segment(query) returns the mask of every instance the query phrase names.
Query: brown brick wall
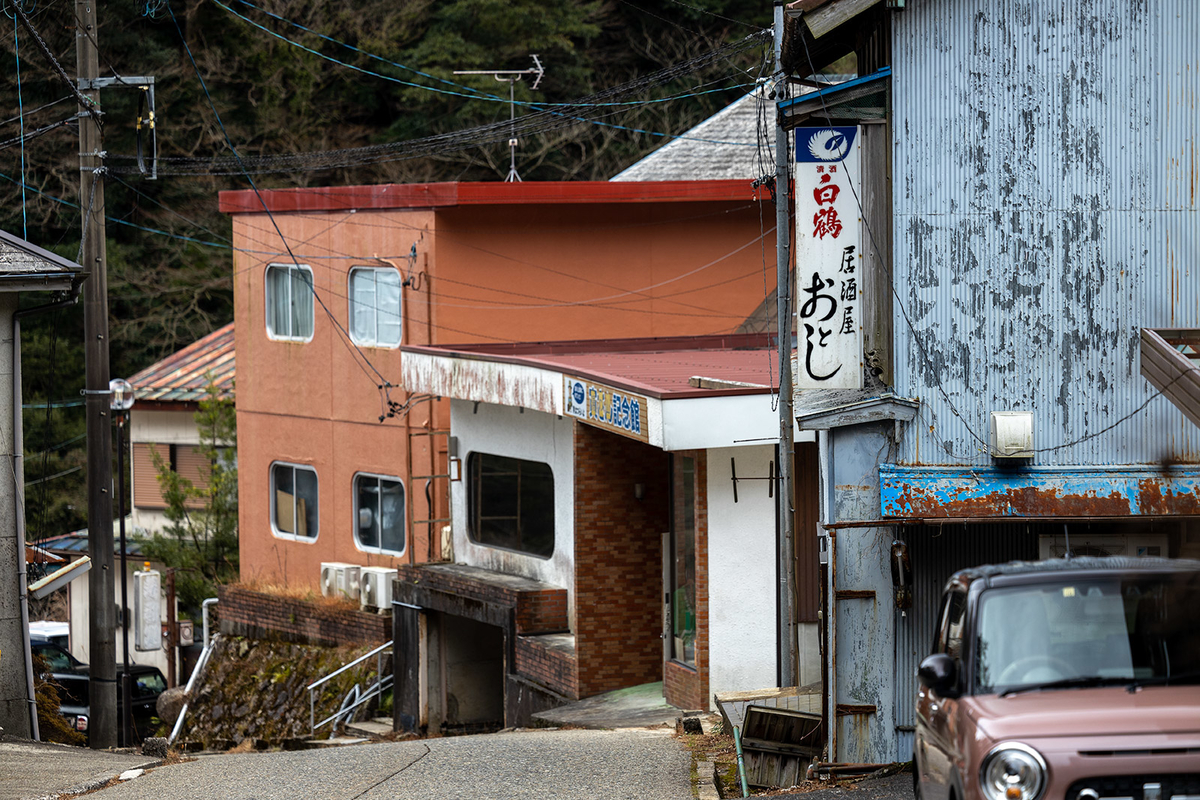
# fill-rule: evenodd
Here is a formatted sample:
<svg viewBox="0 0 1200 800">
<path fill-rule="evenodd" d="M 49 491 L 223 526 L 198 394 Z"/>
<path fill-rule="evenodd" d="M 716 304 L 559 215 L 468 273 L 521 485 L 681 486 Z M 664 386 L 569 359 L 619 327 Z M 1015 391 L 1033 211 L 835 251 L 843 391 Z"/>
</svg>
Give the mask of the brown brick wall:
<svg viewBox="0 0 1200 800">
<path fill-rule="evenodd" d="M 523 677 L 571 700 L 578 699 L 579 695 L 578 688 L 577 663 L 575 657 L 571 654 L 543 646 L 537 637 L 518 636 L 516 640 L 515 651 L 515 659 L 516 673 Z"/>
<path fill-rule="evenodd" d="M 260 593 L 237 585 L 223 585 L 218 590 L 221 632 L 253 638 L 332 646 L 351 644 L 381 644 L 392 639 L 392 617 L 348 609 L 324 606 L 314 602 Z"/>
<path fill-rule="evenodd" d="M 517 589 L 473 578 L 455 571 L 429 567 L 404 565 L 398 569 L 398 579 L 436 591 L 499 605 L 514 607 L 516 612 L 516 633 L 522 635 L 568 631 L 569 626 L 566 589 L 542 585 L 542 589 Z"/>
<path fill-rule="evenodd" d="M 578 662 L 578 693 L 580 697 L 659 680 L 662 676 L 661 536 L 668 528 L 669 456 L 657 448 L 585 425 L 575 423 L 575 557 L 576 651 Z M 634 484 L 645 485 L 643 500 L 634 499 Z"/>
<path fill-rule="evenodd" d="M 709 623 L 707 526 L 707 482 L 706 453 L 702 451 L 682 451 L 676 456 L 690 456 L 696 459 L 695 483 L 696 579 L 696 637 L 695 670 L 680 663 L 668 662 L 663 671 L 664 694 L 668 702 L 683 709 L 707 709 L 709 689 L 708 637 Z M 679 472 L 677 468 L 675 479 L 679 479 Z"/>
</svg>

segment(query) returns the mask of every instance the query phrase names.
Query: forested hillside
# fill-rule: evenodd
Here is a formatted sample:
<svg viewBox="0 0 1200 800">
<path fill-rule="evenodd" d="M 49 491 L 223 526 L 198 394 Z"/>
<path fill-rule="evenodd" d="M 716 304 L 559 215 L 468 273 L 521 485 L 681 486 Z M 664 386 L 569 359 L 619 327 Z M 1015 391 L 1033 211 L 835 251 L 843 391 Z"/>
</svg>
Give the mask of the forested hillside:
<svg viewBox="0 0 1200 800">
<path fill-rule="evenodd" d="M 229 220 L 217 212 L 217 191 L 249 186 L 226 142 L 229 138 L 261 187 L 446 180 L 502 180 L 508 169 L 507 128 L 507 85 L 489 76 L 454 76 L 454 70 L 527 69 L 537 53 L 546 71 L 536 91 L 526 79 L 516 85 L 521 178 L 528 180 L 603 180 L 747 91 L 769 62 L 770 37 L 744 40 L 771 24 L 768 0 L 444 0 L 355 0 L 340 4 L 321 0 L 113 0 L 98 7 L 101 75 L 156 77 L 157 181 L 137 174 L 138 89 L 108 88 L 102 94 L 106 163 L 112 375 L 126 376 L 232 319 Z M 0 69 L 0 226 L 74 260 L 79 249 L 80 209 L 76 105 L 69 88 L 5 1 Z M 82 389 L 82 308 L 27 319 L 24 329 L 26 424 L 28 526 L 34 540 L 85 525 Z M 22 9 L 66 75 L 75 76 L 75 6 L 72 0 L 23 0 Z M 262 158 L 367 147 L 372 150 L 270 161 Z M 737 45 L 695 65 L 695 59 L 731 44 Z"/>
</svg>

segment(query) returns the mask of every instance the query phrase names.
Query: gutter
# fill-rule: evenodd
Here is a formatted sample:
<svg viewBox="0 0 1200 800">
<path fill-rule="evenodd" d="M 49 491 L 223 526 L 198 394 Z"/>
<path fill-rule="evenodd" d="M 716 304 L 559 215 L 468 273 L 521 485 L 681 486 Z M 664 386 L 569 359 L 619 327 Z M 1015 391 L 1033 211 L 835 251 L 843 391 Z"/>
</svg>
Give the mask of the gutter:
<svg viewBox="0 0 1200 800">
<path fill-rule="evenodd" d="M 20 561 L 18 567 L 19 593 L 23 657 L 26 669 L 26 686 L 31 728 L 31 738 L 35 741 L 40 741 L 29 629 L 28 596 L 28 578 L 25 559 L 26 537 L 24 508 L 25 504 L 23 473 L 23 437 L 20 326 L 21 318 L 73 305 L 77 302 L 82 282 L 87 277 L 87 273 L 77 273 L 72 279 L 68 297 L 62 300 L 14 312 L 12 322 L 12 351 L 13 373 L 12 403 L 13 425 L 13 462 L 14 488 L 16 503 L 16 536 Z"/>
</svg>

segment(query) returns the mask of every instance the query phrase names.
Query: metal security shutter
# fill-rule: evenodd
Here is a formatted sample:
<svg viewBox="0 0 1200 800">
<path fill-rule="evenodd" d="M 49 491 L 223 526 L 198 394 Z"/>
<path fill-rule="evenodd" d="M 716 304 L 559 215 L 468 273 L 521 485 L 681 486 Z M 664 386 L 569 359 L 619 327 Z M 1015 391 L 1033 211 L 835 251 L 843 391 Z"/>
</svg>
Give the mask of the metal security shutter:
<svg viewBox="0 0 1200 800">
<path fill-rule="evenodd" d="M 901 730 L 899 756 L 911 751 L 912 734 L 906 730 L 915 725 L 916 670 L 921 660 L 929 654 L 935 633 L 938 605 L 945 582 L 957 570 L 992 563 L 1002 563 L 1014 560 L 1036 560 L 1038 556 L 1038 535 L 1045 526 L 1026 524 L 970 524 L 955 523 L 938 526 L 897 526 L 898 536 L 907 542 L 913 576 L 913 602 L 902 618 L 895 610 L 897 625 L 895 669 L 896 725 Z"/>
<path fill-rule="evenodd" d="M 138 508 L 162 509 L 166 507 L 157 480 L 157 474 L 151 454 L 152 447 L 164 461 L 169 463 L 169 446 L 161 444 L 134 443 L 132 457 L 132 477 L 133 505 Z"/>
</svg>

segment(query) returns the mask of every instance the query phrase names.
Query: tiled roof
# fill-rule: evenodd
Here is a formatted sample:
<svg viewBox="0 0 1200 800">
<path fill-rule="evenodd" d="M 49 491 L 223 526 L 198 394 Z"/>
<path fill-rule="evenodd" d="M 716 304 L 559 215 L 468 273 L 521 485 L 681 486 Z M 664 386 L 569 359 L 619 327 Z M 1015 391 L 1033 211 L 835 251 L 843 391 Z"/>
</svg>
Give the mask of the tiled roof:
<svg viewBox="0 0 1200 800">
<path fill-rule="evenodd" d="M 79 554 L 84 555 L 89 552 L 89 542 L 87 528 L 73 532 L 43 539 L 34 544 L 52 553 L 68 555 Z M 126 544 L 126 556 L 142 557 L 143 553 L 143 541 L 127 535 Z M 114 536 L 114 554 L 120 555 L 120 540 Z"/>
<path fill-rule="evenodd" d="M 0 230 L 0 277 L 26 277 L 31 275 L 60 276 L 70 277 L 83 270 L 80 265 L 37 246 L 12 234 Z"/>
<path fill-rule="evenodd" d="M 135 397 L 138 401 L 161 402 L 197 402 L 205 398 L 210 375 L 220 391 L 220 397 L 233 400 L 235 372 L 234 324 L 230 323 L 138 373 L 129 379 L 135 390 Z"/>
<path fill-rule="evenodd" d="M 775 103 L 760 90 L 743 97 L 661 147 L 610 179 L 617 182 L 638 181 L 739 179 L 752 180 L 761 175 L 757 142 L 758 119 L 761 113 L 768 137 L 765 155 L 767 172 L 774 172 L 774 154 Z"/>
<path fill-rule="evenodd" d="M 670 141 L 610 179 L 615 182 L 653 181 L 754 180 L 764 175 L 773 175 L 775 171 L 776 102 L 767 93 L 766 87 L 760 87 Z M 821 75 L 823 83 L 837 84 L 850 80 L 851 75 Z M 798 96 L 815 92 L 811 86 L 799 86 L 791 88 Z"/>
</svg>

